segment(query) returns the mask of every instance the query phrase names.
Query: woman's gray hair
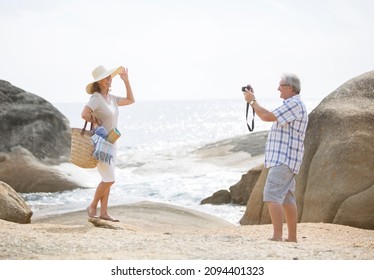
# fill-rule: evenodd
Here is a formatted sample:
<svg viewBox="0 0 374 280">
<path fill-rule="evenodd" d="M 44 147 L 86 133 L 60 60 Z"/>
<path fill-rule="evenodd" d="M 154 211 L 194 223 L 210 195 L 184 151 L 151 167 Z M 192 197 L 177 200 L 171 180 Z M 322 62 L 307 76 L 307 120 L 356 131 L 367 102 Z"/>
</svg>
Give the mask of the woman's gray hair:
<svg viewBox="0 0 374 280">
<path fill-rule="evenodd" d="M 298 94 L 300 93 L 301 89 L 300 80 L 295 74 L 289 73 L 284 73 L 283 75 L 282 73 L 281 80 L 286 84 L 292 86 L 294 92 Z"/>
</svg>

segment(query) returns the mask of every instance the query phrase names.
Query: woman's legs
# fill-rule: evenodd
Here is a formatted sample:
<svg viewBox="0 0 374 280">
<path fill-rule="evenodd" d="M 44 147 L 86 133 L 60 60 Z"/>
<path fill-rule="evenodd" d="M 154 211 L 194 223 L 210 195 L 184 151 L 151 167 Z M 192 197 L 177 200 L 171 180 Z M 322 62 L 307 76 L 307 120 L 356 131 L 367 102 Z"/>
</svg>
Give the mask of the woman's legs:
<svg viewBox="0 0 374 280">
<path fill-rule="evenodd" d="M 100 200 L 100 207 L 101 205 L 100 212 L 100 216 L 108 216 L 107 210 L 110 191 L 110 189 L 114 182 L 102 182 L 104 181 L 100 182 L 96 190 L 93 200 L 90 205 L 88 211 L 90 216 L 91 215 L 96 215 L 98 204 Z"/>
<path fill-rule="evenodd" d="M 99 160 L 97 168 L 102 178 L 102 180 L 97 187 L 93 200 L 89 208 L 88 213 L 92 218 L 92 214 L 96 215 L 97 211 L 98 204 L 100 201 L 100 218 L 113 221 L 116 220 L 108 215 L 108 204 L 111 186 L 114 184 L 115 178 L 115 171 L 116 155 L 114 151 L 113 156 L 113 160 L 110 164 Z"/>
<path fill-rule="evenodd" d="M 100 205 L 101 205 L 100 212 L 100 217 L 107 217 L 108 215 L 108 204 L 110 192 L 110 190 L 111 184 L 108 188 L 107 193 L 106 191 L 102 197 L 101 196 Z M 113 181 L 112 184 L 114 183 Z"/>
</svg>

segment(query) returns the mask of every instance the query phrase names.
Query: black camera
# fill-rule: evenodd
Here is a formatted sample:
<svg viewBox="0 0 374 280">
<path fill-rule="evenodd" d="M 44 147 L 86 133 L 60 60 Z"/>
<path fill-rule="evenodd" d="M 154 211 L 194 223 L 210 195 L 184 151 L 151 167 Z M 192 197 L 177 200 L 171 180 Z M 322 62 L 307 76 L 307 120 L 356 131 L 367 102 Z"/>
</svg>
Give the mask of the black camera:
<svg viewBox="0 0 374 280">
<path fill-rule="evenodd" d="M 245 92 L 246 90 L 246 89 L 252 92 L 253 92 L 253 88 L 249 85 L 245 86 L 242 87 L 242 92 Z"/>
</svg>

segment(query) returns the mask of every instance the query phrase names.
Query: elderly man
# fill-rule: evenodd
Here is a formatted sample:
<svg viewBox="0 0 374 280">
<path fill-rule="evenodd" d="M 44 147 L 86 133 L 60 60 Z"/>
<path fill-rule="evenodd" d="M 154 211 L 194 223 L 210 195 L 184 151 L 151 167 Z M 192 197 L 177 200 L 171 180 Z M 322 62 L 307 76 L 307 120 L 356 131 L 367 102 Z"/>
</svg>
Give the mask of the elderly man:
<svg viewBox="0 0 374 280">
<path fill-rule="evenodd" d="M 260 105 L 256 99 L 250 87 L 244 93 L 245 99 L 253 108 L 262 121 L 273 122 L 266 144 L 265 155 L 265 167 L 269 169 L 268 176 L 264 187 L 263 200 L 267 203 L 273 226 L 273 236 L 271 240 L 278 241 L 282 241 L 283 227 L 283 213 L 284 211 L 288 229 L 288 237 L 285 241 L 297 242 L 297 209 L 295 195 L 295 175 L 299 172 L 304 152 L 304 141 L 308 120 L 307 110 L 300 98 L 300 80 L 295 74 L 284 74 L 281 78 L 278 88 L 280 92 L 280 97 L 284 100 L 282 105 L 273 111 L 269 111 Z"/>
</svg>

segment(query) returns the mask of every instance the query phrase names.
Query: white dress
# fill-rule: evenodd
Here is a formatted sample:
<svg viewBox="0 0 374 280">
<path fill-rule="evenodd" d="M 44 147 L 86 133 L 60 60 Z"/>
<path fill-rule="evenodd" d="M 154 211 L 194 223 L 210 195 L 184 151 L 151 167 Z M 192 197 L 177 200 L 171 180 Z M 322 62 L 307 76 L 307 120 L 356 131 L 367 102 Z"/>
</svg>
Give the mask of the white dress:
<svg viewBox="0 0 374 280">
<path fill-rule="evenodd" d="M 92 95 L 86 106 L 90 108 L 93 111 L 92 115 L 102 122 L 100 125 L 104 127 L 108 133 L 112 129 L 118 126 L 118 117 L 119 113 L 118 108 L 118 103 L 119 97 L 115 96 L 109 94 L 110 100 L 105 99 L 100 93 L 96 92 L 92 94 Z M 115 180 L 116 149 L 116 143 L 114 143 L 113 160 L 110 164 L 99 160 L 97 167 L 100 174 L 103 182 L 114 182 Z"/>
</svg>

